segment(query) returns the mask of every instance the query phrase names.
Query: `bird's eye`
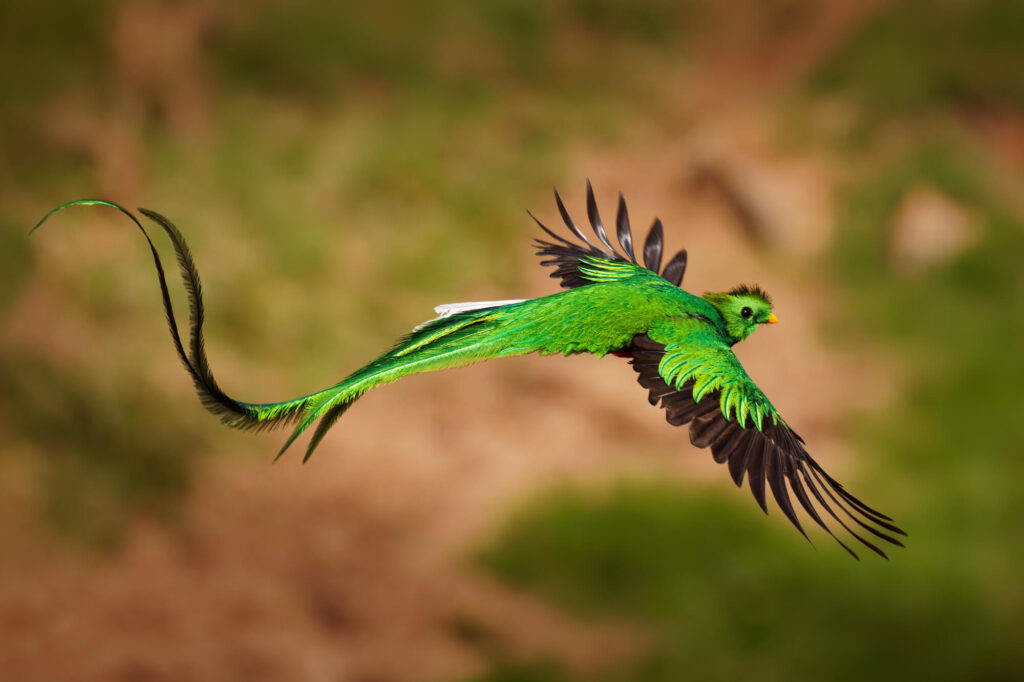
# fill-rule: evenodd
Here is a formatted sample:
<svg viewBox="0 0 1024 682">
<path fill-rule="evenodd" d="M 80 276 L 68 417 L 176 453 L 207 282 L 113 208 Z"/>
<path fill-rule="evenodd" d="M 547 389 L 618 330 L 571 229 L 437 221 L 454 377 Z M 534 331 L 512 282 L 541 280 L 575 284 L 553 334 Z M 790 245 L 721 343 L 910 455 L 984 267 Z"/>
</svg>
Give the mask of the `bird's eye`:
<svg viewBox="0 0 1024 682">
<path fill-rule="evenodd" d="M 752 309 L 749 307 L 743 307 L 741 310 L 741 316 L 746 319 L 746 318 L 750 318 L 752 314 Z"/>
</svg>

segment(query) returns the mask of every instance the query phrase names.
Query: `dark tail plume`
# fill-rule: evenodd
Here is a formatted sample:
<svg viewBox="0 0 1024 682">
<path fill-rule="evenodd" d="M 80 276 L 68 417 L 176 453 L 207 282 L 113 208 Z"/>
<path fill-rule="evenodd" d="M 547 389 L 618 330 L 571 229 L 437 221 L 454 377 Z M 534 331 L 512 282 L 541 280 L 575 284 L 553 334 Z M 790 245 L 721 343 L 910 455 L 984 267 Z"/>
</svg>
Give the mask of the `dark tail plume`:
<svg viewBox="0 0 1024 682">
<path fill-rule="evenodd" d="M 71 207 L 97 205 L 110 207 L 126 215 L 142 233 L 150 250 L 156 270 L 165 314 L 174 346 L 180 360 L 191 378 L 202 403 L 207 410 L 220 417 L 222 422 L 235 428 L 260 430 L 271 429 L 293 422 L 301 415 L 308 397 L 283 403 L 263 404 L 242 403 L 225 394 L 218 384 L 211 370 L 205 346 L 203 329 L 205 314 L 200 277 L 185 239 L 176 226 L 163 216 L 151 210 L 140 208 L 139 212 L 162 228 L 172 242 L 188 299 L 190 314 L 188 350 L 184 345 L 170 297 L 164 268 L 158 252 L 146 229 L 134 214 L 117 203 L 96 199 L 82 199 L 63 204 L 50 211 L 32 230 L 34 232 L 54 214 Z"/>
</svg>

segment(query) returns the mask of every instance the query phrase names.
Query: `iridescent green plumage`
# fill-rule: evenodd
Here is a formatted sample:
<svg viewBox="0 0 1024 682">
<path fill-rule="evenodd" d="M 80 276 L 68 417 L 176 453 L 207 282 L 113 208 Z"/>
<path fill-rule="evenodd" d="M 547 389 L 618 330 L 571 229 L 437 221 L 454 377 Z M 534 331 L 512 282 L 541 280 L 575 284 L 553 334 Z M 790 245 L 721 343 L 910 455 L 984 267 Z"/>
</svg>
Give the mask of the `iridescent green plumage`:
<svg viewBox="0 0 1024 682">
<path fill-rule="evenodd" d="M 278 457 L 301 435 L 318 421 L 305 455 L 307 460 L 332 425 L 366 391 L 412 374 L 466 365 L 481 360 L 527 354 L 614 354 L 629 357 L 652 404 L 661 404 L 671 425 L 690 424 L 690 440 L 699 447 L 711 447 L 715 460 L 726 463 L 737 486 L 746 478 L 757 503 L 766 511 L 766 487 L 789 520 L 804 534 L 789 492 L 809 517 L 832 535 L 819 512 L 819 508 L 866 546 L 884 556 L 884 552 L 848 526 L 848 521 L 892 544 L 901 545 L 890 533 L 903 534 L 888 518 L 860 502 L 821 469 L 740 364 L 730 348 L 762 324 L 775 321 L 770 300 L 760 289 L 742 286 L 728 292 L 696 296 L 679 288 L 686 266 L 686 251 L 679 251 L 661 271 L 663 229 L 656 219 L 642 247 L 643 266 L 636 258 L 626 205 L 620 194 L 615 233 L 623 253 L 613 246 L 604 228 L 588 182 L 588 214 L 596 242 L 575 225 L 556 192 L 559 213 L 577 242 L 562 238 L 537 221 L 551 241 L 537 240 L 538 252 L 566 290 L 537 299 L 460 307 L 460 311 L 420 325 L 384 354 L 331 387 L 303 397 L 276 403 L 248 403 L 234 400 L 220 389 L 209 367 L 203 339 L 204 308 L 198 274 L 183 236 L 164 216 L 141 208 L 140 212 L 163 229 L 174 246 L 190 305 L 190 337 L 187 349 L 179 334 L 160 257 L 141 223 L 122 206 L 101 200 L 81 200 L 60 206 L 44 217 L 74 205 L 108 205 L 128 215 L 145 235 L 155 261 L 163 301 L 176 350 L 206 407 L 231 427 L 260 430 L 295 424 Z"/>
</svg>

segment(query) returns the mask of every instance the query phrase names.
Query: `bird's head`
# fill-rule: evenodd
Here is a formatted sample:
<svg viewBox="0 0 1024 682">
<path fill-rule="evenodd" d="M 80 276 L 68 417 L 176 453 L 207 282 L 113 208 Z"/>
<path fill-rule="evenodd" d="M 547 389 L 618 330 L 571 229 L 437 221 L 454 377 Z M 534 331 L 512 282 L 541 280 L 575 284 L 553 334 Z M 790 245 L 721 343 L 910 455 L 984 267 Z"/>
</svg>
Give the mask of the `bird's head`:
<svg viewBox="0 0 1024 682">
<path fill-rule="evenodd" d="M 727 332 L 734 343 L 741 341 L 749 336 L 761 324 L 773 324 L 778 321 L 772 310 L 771 298 L 758 286 L 741 285 L 725 293 L 705 293 L 702 297 L 716 308 L 724 320 Z"/>
</svg>

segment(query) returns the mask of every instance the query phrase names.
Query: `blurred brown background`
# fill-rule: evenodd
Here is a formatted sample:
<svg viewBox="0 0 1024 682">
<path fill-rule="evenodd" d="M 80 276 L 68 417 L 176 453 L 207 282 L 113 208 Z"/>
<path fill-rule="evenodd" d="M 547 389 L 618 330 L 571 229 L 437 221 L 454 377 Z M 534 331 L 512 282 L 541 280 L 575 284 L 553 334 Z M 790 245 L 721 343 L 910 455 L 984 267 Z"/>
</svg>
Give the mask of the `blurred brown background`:
<svg viewBox="0 0 1024 682">
<path fill-rule="evenodd" d="M 474 1 L 338 3 L 323 0 L 3 2 L 0 12 L 0 680 L 229 680 L 476 681 L 1024 679 L 1022 336 L 1024 332 L 1024 5 L 1017 0 Z M 554 223 L 553 183 L 580 217 L 587 176 L 608 216 L 621 189 L 638 228 L 660 215 L 669 247 L 690 249 L 686 288 L 699 293 L 753 280 L 772 292 L 781 322 L 737 348 L 742 361 L 827 469 L 910 531 L 908 549 L 856 563 L 818 532 L 811 548 L 773 510 L 767 520 L 721 469 L 648 406 L 630 368 L 617 358 L 520 358 L 410 379 L 370 394 L 345 416 L 305 467 L 296 452 L 270 465 L 284 435 L 231 432 L 201 409 L 166 337 L 154 274 L 142 240 L 125 218 L 101 207 L 69 210 L 29 239 L 28 228 L 53 205 L 88 195 L 156 209 L 176 222 L 189 239 L 207 290 L 209 352 L 223 387 L 245 401 L 281 400 L 327 386 L 377 354 L 442 302 L 544 295 L 557 289 L 532 256 L 529 210 Z"/>
</svg>

